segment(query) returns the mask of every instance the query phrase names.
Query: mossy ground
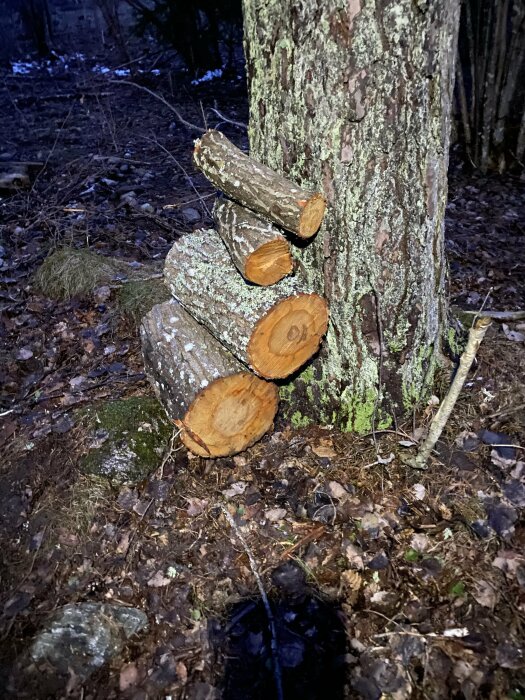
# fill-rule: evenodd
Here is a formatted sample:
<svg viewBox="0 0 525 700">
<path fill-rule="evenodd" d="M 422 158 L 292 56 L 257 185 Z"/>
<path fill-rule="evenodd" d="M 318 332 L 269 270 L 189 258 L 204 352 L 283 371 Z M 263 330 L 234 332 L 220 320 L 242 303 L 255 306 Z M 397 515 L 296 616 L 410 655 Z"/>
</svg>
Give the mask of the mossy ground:
<svg viewBox="0 0 525 700">
<path fill-rule="evenodd" d="M 87 451 L 79 462 L 83 472 L 107 477 L 122 482 L 135 482 L 147 477 L 149 473 L 159 465 L 164 451 L 173 432 L 173 428 L 163 409 L 156 399 L 148 397 L 132 397 L 127 399 L 108 402 L 89 408 L 82 412 L 81 421 L 87 430 Z"/>
<path fill-rule="evenodd" d="M 122 285 L 117 292 L 116 299 L 119 310 L 125 319 L 138 326 L 141 320 L 151 309 L 154 306 L 169 300 L 171 296 L 167 288 L 161 279 L 130 281 Z"/>
</svg>

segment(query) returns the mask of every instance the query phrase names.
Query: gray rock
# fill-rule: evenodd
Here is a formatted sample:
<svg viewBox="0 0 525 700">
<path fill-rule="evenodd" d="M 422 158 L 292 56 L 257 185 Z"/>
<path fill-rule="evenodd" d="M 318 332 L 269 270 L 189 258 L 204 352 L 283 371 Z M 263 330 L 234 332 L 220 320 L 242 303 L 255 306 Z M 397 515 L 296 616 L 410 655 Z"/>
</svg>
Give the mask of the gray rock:
<svg viewBox="0 0 525 700">
<path fill-rule="evenodd" d="M 16 663 L 16 680 L 11 682 L 10 690 L 17 693 L 16 697 L 42 697 L 34 694 L 37 687 L 40 692 L 58 692 L 66 686 L 70 687 L 83 682 L 112 658 L 120 653 L 128 639 L 147 627 L 147 615 L 139 609 L 100 603 L 79 603 L 67 605 L 57 611 L 48 621 L 45 627 L 35 638 L 29 649 Z"/>
<path fill-rule="evenodd" d="M 201 219 L 201 215 L 197 209 L 191 207 L 187 207 L 182 210 L 183 217 L 187 223 L 192 224 L 199 222 Z"/>
<path fill-rule="evenodd" d="M 139 609 L 98 603 L 67 604 L 49 621 L 47 627 L 36 637 L 29 652 L 33 661 L 38 662 L 44 660 L 52 664 L 59 673 L 68 673 L 68 669 L 72 669 L 78 677 L 84 680 L 95 670 L 121 651 L 124 645 L 124 641 L 147 627 L 147 615 Z"/>
</svg>

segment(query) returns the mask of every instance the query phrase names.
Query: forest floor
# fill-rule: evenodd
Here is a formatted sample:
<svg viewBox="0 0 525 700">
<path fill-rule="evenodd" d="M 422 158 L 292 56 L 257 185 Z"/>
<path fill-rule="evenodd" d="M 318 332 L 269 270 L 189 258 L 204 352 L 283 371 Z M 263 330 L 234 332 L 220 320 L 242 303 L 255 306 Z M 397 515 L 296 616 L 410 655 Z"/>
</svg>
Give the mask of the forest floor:
<svg viewBox="0 0 525 700">
<path fill-rule="evenodd" d="M 277 697 L 275 653 L 279 659 L 284 698 L 525 698 L 525 324 L 493 324 L 428 471 L 416 471 L 402 464 L 401 455 L 417 440 L 436 408 L 432 402 L 406 425 L 371 436 L 357 437 L 313 426 L 299 430 L 283 425 L 241 456 L 211 461 L 193 457 L 168 438 L 150 474 L 131 486 L 88 475 L 80 467 L 90 442 L 80 417 L 87 406 L 96 411 L 107 402 L 153 395 L 142 369 L 135 314 L 124 313 L 120 293 L 126 273 L 82 296 L 59 302 L 40 293 L 32 277 L 50 251 L 64 245 L 127 261 L 130 275 L 158 269 L 175 238 L 207 222 L 213 189 L 191 164 L 191 141 L 199 132 L 186 128 L 164 103 L 111 72 L 101 75 L 80 64 L 0 76 L 0 108 L 3 114 L 0 161 L 41 161 L 45 163 L 31 189 L 0 197 L 1 289 L 0 522 L 1 539 L 0 630 L 0 683 L 7 697 L 253 699 Z M 480 177 L 456 167 L 451 174 L 447 224 L 451 300 L 463 309 L 525 309 L 525 182 L 514 176 Z M 32 640 L 65 605 L 83 602 L 113 604 L 145 611 L 149 624 L 90 676 L 68 660 L 61 679 L 49 658 L 45 669 L 27 652 Z M 163 95 L 190 123 L 218 127 L 245 148 L 245 131 L 222 120 L 212 108 L 236 122 L 248 120 L 244 81 L 237 77 L 194 85 L 169 76 L 160 64 L 161 76 L 140 74 L 139 83 Z M 270 597 L 278 649 L 273 648 L 258 582 Z M 446 372 L 435 392 L 442 398 L 451 376 Z"/>
</svg>

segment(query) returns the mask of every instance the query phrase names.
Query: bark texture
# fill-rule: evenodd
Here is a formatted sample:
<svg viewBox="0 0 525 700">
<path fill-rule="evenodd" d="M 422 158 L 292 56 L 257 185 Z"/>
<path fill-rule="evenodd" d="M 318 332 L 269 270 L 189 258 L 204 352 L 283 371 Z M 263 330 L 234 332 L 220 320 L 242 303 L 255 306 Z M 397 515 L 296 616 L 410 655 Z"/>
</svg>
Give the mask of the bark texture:
<svg viewBox="0 0 525 700">
<path fill-rule="evenodd" d="M 170 416 L 181 429 L 181 440 L 193 452 L 204 457 L 226 456 L 242 451 L 262 437 L 272 424 L 278 406 L 278 393 L 275 386 L 252 375 L 176 302 L 172 301 L 155 306 L 144 318 L 141 327 L 141 339 L 146 372 L 158 398 Z"/>
<path fill-rule="evenodd" d="M 302 0 L 244 0 L 245 47 L 250 97 L 250 154 L 309 189 L 322 189 L 329 205 L 320 232 L 310 245 L 298 254 L 310 285 L 329 301 L 331 322 L 322 360 L 309 368 L 282 396 L 289 400 L 292 419 L 297 426 L 312 420 L 336 424 L 346 430 L 367 431 L 388 425 L 393 413 L 405 413 L 428 392 L 440 350 L 440 333 L 445 310 L 443 228 L 446 193 L 451 100 L 459 9 L 459 0 L 398 0 L 390 3 L 371 0 Z"/>
<path fill-rule="evenodd" d="M 194 159 L 196 164 L 210 181 L 229 196 L 249 208 L 263 215 L 281 227 L 304 238 L 312 237 L 319 229 L 325 210 L 325 201 L 321 194 L 307 191 L 244 153 L 230 142 L 220 131 L 208 130 L 203 137 L 195 142 Z"/>
<path fill-rule="evenodd" d="M 293 263 L 289 245 L 283 235 L 269 222 L 243 207 L 225 199 L 218 199 L 214 206 L 213 213 L 217 230 L 228 250 L 235 265 L 244 278 L 253 283 L 265 286 L 273 284 L 292 272 Z"/>
<path fill-rule="evenodd" d="M 305 284 L 295 278 L 288 278 L 271 287 L 256 287 L 248 285 L 233 266 L 229 255 L 217 232 L 211 229 L 197 231 L 183 237 L 176 242 L 166 258 L 165 279 L 174 297 L 227 348 L 238 358 L 260 375 L 269 378 L 285 377 L 298 369 L 317 351 L 326 329 L 328 316 L 325 301 L 316 294 L 305 294 Z"/>
</svg>

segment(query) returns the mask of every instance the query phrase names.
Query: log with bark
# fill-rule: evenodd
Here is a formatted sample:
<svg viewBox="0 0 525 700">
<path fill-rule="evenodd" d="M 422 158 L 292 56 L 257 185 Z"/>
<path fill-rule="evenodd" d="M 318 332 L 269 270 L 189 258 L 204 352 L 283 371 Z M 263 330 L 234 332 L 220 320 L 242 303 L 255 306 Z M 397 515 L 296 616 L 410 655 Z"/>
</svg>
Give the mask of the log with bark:
<svg viewBox="0 0 525 700">
<path fill-rule="evenodd" d="M 293 263 L 288 242 L 282 234 L 269 222 L 247 209 L 227 199 L 219 199 L 215 202 L 213 213 L 217 230 L 228 250 L 235 265 L 244 278 L 253 283 L 263 286 L 274 284 L 293 271 Z"/>
<path fill-rule="evenodd" d="M 210 181 L 230 197 L 250 209 L 263 215 L 279 226 L 304 238 L 310 238 L 318 231 L 324 215 L 326 203 L 322 193 L 310 193 L 273 170 L 251 158 L 236 147 L 220 131 L 210 130 L 195 142 L 194 159 L 196 164 Z"/>
<path fill-rule="evenodd" d="M 229 255 L 216 230 L 198 230 L 183 237 L 176 242 L 166 258 L 165 279 L 173 295 L 195 319 L 207 327 L 210 332 L 237 357 L 261 376 L 269 379 L 286 377 L 298 369 L 317 352 L 322 338 L 327 329 L 328 311 L 326 301 L 317 294 L 304 292 L 304 285 L 296 278 L 287 278 L 270 287 L 253 287 L 247 284 L 232 265 Z"/>
<path fill-rule="evenodd" d="M 157 396 L 174 422 L 181 430 L 181 438 L 186 447 L 196 454 L 205 457 L 229 456 L 244 450 L 262 437 L 272 424 L 278 405 L 278 392 L 276 386 L 251 374 L 216 340 L 174 300 L 156 306 L 142 319 L 141 338 L 146 371 Z"/>
</svg>

